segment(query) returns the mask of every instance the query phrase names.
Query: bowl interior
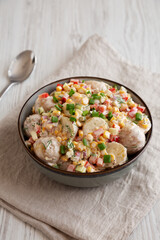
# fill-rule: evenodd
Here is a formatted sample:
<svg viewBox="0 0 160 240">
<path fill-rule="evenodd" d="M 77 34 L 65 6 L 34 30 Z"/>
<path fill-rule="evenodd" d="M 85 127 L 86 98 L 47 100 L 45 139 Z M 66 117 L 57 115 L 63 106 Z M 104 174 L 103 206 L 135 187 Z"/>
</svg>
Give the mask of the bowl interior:
<svg viewBox="0 0 160 240">
<path fill-rule="evenodd" d="M 38 90 L 33 94 L 31 96 L 25 103 L 23 106 L 19 115 L 18 124 L 18 128 L 20 136 L 20 137 L 25 148 L 25 149 L 32 158 L 41 165 L 46 168 L 50 169 L 51 171 L 72 175 L 83 175 L 81 176 L 87 175 L 91 175 L 93 176 L 99 174 L 103 175 L 104 174 L 111 174 L 112 172 L 119 171 L 123 168 L 127 167 L 129 165 L 135 161 L 141 154 L 145 149 L 148 144 L 151 137 L 153 124 L 151 115 L 149 110 L 147 106 L 143 100 L 135 93 L 130 89 L 122 84 L 119 83 L 111 80 L 93 77 L 71 77 L 75 79 L 77 78 L 83 80 L 89 81 L 90 80 L 102 81 L 109 84 L 109 85 L 114 86 L 115 84 L 120 87 L 120 86 L 124 86 L 131 95 L 134 101 L 139 104 L 146 107 L 145 111 L 148 116 L 150 120 L 152 125 L 151 128 L 146 135 L 146 143 L 144 147 L 138 152 L 132 155 L 128 156 L 128 161 L 122 165 L 114 168 L 109 168 L 101 172 L 89 173 L 78 173 L 63 171 L 65 170 L 56 169 L 46 163 L 40 159 L 26 147 L 25 142 L 26 138 L 23 129 L 23 124 L 27 116 L 28 116 L 33 113 L 32 112 L 32 107 L 34 104 L 38 96 L 43 93 L 46 92 L 50 94 L 53 90 L 54 91 L 58 83 L 64 84 L 66 82 L 70 82 L 68 81 L 72 78 L 68 78 L 56 81 L 49 84 L 43 87 Z"/>
</svg>

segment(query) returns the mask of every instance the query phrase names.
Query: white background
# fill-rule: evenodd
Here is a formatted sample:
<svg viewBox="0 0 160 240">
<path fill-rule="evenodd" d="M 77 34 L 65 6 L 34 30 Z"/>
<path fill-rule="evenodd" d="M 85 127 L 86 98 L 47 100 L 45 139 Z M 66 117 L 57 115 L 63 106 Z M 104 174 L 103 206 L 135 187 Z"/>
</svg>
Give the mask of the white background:
<svg viewBox="0 0 160 240">
<path fill-rule="evenodd" d="M 7 69 L 11 60 L 21 51 L 25 49 L 33 49 L 38 57 L 38 61 L 37 68 L 29 79 L 21 85 L 14 86 L 4 97 L 0 103 L 0 118 L 3 118 L 8 112 L 13 110 L 18 101 L 22 101 L 22 95 L 31 95 L 31 87 L 34 80 L 35 82 L 35 89 L 38 89 L 42 80 L 46 78 L 68 61 L 89 36 L 96 33 L 107 38 L 108 42 L 123 56 L 132 63 L 154 72 L 160 72 L 160 0 L 0 0 L 0 92 L 7 83 Z M 48 240 L 43 234 L 16 218 L 4 209 L 0 207 L 0 239 L 5 240 L 23 240 Z M 160 240 L 160 202 L 157 202 L 148 216 L 147 215 L 134 231 L 129 240 Z"/>
</svg>

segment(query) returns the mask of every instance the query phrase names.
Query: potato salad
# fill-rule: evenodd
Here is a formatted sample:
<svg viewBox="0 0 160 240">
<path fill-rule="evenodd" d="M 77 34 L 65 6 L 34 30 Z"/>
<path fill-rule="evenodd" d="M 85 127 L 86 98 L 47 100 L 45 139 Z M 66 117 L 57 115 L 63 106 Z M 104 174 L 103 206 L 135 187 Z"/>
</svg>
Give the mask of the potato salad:
<svg viewBox="0 0 160 240">
<path fill-rule="evenodd" d="M 55 168 L 72 172 L 89 173 L 102 171 L 108 168 L 113 168 L 116 166 L 124 164 L 127 160 L 127 155 L 134 154 L 143 148 L 145 144 L 145 134 L 149 131 L 151 124 L 149 119 L 145 112 L 145 108 L 134 101 L 131 96 L 124 87 L 111 86 L 104 82 L 98 81 L 87 81 L 76 79 L 70 79 L 68 83 L 60 84 L 58 83 L 55 91 L 51 93 L 43 93 L 38 96 L 32 109 L 32 114 L 25 119 L 24 124 L 24 129 L 27 140 L 26 145 L 38 158 Z"/>
</svg>

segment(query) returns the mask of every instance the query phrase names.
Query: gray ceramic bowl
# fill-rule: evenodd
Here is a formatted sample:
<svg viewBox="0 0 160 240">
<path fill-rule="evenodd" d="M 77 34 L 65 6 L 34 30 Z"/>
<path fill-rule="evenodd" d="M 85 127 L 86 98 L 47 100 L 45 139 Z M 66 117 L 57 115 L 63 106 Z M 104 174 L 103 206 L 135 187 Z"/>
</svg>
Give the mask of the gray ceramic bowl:
<svg viewBox="0 0 160 240">
<path fill-rule="evenodd" d="M 25 136 L 23 130 L 23 123 L 27 116 L 31 115 L 31 110 L 37 98 L 41 93 L 46 92 L 51 93 L 56 87 L 57 83 L 62 83 L 69 82 L 70 77 L 66 79 L 59 80 L 45 86 L 41 88 L 37 91 L 26 101 L 21 110 L 19 115 L 18 124 L 18 128 L 21 141 L 28 155 L 29 160 L 36 164 L 42 172 L 56 181 L 64 184 L 79 187 L 95 187 L 106 184 L 122 176 L 127 174 L 130 170 L 137 162 L 137 161 L 140 156 L 145 150 L 150 140 L 152 132 L 152 127 L 151 127 L 150 131 L 146 134 L 146 143 L 144 147 L 140 151 L 135 154 L 128 157 L 128 161 L 122 165 L 111 169 L 107 169 L 101 172 L 89 173 L 84 173 L 86 174 L 81 173 L 69 172 L 62 170 L 56 169 L 48 165 L 31 152 L 25 145 Z M 93 77 L 71 77 L 89 81 L 90 80 L 102 81 L 107 83 L 111 85 L 124 86 L 132 96 L 134 101 L 146 107 L 146 112 L 151 122 L 153 127 L 153 124 L 151 115 L 149 110 L 147 106 L 141 98 L 135 93 L 127 87 L 123 85 L 113 81 L 105 79 Z"/>
</svg>

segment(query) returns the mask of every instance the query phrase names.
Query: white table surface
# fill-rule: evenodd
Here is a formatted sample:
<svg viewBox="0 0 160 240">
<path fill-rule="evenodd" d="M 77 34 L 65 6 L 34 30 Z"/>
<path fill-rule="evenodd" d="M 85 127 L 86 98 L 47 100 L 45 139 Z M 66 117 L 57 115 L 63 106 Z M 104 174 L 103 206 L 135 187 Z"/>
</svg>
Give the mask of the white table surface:
<svg viewBox="0 0 160 240">
<path fill-rule="evenodd" d="M 16 85 L 5 95 L 0 104 L 1 117 L 5 116 L 7 112 L 12 110 L 18 101 L 22 99 L 22 93 L 30 94 L 30 86 L 34 80 L 36 84 L 37 89 L 41 81 L 51 74 L 66 62 L 89 36 L 96 33 L 107 38 L 110 44 L 122 55 L 132 63 L 154 72 L 160 72 L 160 1 L 156 0 L 44 0 L 0 0 L 0 92 L 8 81 L 6 77 L 8 65 L 10 64 L 11 59 L 21 51 L 25 49 L 34 49 L 38 59 L 37 67 L 30 79 L 20 85 Z M 23 240 L 48 240 L 43 234 L 27 224 L 21 221 L 4 209 L 0 207 L 0 240 Z M 129 240 L 160 240 L 160 200 L 142 221 L 130 236 Z"/>
</svg>

